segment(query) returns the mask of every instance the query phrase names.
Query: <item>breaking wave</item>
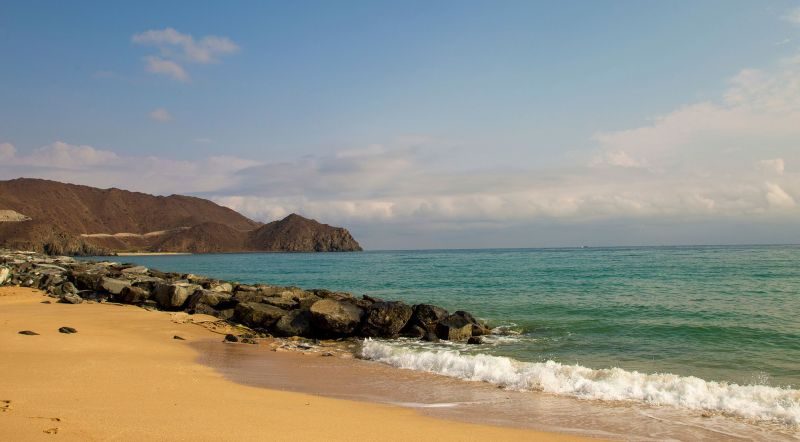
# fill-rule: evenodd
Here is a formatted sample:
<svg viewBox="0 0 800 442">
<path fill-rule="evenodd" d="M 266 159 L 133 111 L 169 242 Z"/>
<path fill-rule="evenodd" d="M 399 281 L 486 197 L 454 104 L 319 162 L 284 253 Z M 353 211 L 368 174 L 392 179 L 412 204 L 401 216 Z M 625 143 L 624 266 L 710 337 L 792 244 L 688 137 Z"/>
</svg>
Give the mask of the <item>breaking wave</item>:
<svg viewBox="0 0 800 442">
<path fill-rule="evenodd" d="M 593 369 L 577 365 L 566 365 L 552 361 L 540 363 L 521 362 L 510 358 L 481 354 L 473 355 L 463 354 L 457 350 L 431 350 L 417 351 L 379 341 L 365 340 L 360 355 L 365 359 L 381 362 L 395 367 L 428 372 L 471 381 L 481 381 L 516 390 L 539 391 L 585 399 L 616 401 L 633 401 L 658 406 L 668 406 L 707 411 L 748 419 L 777 422 L 794 426 L 800 424 L 800 390 L 758 385 L 740 385 L 731 383 L 707 381 L 696 377 L 671 374 L 646 374 L 617 368 L 605 369 Z"/>
</svg>

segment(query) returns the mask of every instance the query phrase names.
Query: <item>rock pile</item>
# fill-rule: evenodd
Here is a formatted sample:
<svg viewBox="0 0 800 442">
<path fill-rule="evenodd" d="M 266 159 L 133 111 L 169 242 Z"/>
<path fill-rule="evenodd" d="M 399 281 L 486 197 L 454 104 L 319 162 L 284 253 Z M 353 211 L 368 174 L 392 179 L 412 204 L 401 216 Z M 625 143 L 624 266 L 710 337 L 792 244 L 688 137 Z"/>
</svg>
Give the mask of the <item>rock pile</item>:
<svg viewBox="0 0 800 442">
<path fill-rule="evenodd" d="M 244 325 L 259 333 L 283 337 L 300 337 L 325 339 L 355 337 L 395 338 L 401 336 L 434 341 L 439 339 L 480 343 L 480 336 L 490 333 L 490 328 L 467 312 L 457 311 L 452 314 L 440 307 L 427 304 L 409 305 L 401 301 L 385 301 L 365 295 L 359 298 L 348 293 L 317 289 L 305 290 L 295 287 L 284 287 L 261 284 L 255 285 L 240 284 L 192 274 L 167 273 L 131 264 L 78 261 L 69 257 L 56 257 L 27 252 L 0 251 L 0 285 L 9 284 L 41 289 L 62 303 L 79 304 L 85 301 L 105 302 L 110 301 L 141 306 L 145 308 L 211 315 L 234 324 Z"/>
</svg>

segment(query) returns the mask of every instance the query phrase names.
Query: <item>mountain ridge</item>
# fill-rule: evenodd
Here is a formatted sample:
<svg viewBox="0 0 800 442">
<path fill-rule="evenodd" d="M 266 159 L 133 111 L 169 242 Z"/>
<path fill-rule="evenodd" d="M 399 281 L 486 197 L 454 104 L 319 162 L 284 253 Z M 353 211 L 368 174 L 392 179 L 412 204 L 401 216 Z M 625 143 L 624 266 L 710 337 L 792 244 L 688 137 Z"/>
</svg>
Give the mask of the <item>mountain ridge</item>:
<svg viewBox="0 0 800 442">
<path fill-rule="evenodd" d="M 93 187 L 32 178 L 19 178 L 0 182 L 0 211 L 22 215 L 0 220 L 0 246 L 56 254 L 108 254 L 116 252 L 186 252 L 195 253 L 285 251 L 361 251 L 361 247 L 347 229 L 331 226 L 294 214 L 266 224 L 252 220 L 231 209 L 202 198 L 182 195 L 157 196 L 115 188 L 101 189 Z"/>
</svg>

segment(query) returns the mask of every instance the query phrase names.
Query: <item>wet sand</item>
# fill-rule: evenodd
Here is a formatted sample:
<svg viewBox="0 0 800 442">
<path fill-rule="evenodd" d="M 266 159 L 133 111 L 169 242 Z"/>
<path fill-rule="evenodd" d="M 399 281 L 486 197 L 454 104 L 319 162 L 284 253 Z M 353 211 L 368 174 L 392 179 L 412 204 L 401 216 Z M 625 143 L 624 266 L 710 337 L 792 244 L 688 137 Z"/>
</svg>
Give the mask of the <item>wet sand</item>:
<svg viewBox="0 0 800 442">
<path fill-rule="evenodd" d="M 224 346 L 196 343 L 202 363 L 211 366 L 236 382 L 267 388 L 319 394 L 329 397 L 396 405 L 412 408 L 427 416 L 452 420 L 615 440 L 683 440 L 687 441 L 756 440 L 784 441 L 797 440 L 797 434 L 785 427 L 751 423 L 729 417 L 667 407 L 652 407 L 636 403 L 590 401 L 536 392 L 509 391 L 483 382 L 472 382 L 416 371 L 399 369 L 375 362 L 335 357 L 319 357 L 327 350 L 309 351 L 305 354 L 294 352 L 276 353 L 263 346 L 236 345 Z"/>
<path fill-rule="evenodd" d="M 290 368 L 306 357 L 319 361 L 335 359 L 270 352 L 265 346 L 221 343 L 221 336 L 201 326 L 183 322 L 183 317 L 164 312 L 150 312 L 136 307 L 105 304 L 59 304 L 35 290 L 0 286 L 0 440 L 341 440 L 411 440 L 423 438 L 437 440 L 581 440 L 574 436 L 516 428 L 476 424 L 436 418 L 415 408 L 334 398 L 268 388 L 233 381 L 231 375 L 208 364 L 217 355 L 244 352 L 279 364 L 273 370 L 285 378 L 292 378 Z M 331 375 L 314 383 L 351 391 L 360 387 L 346 384 L 349 380 Z M 76 328 L 77 334 L 62 334 L 57 331 L 62 325 Z M 18 335 L 22 329 L 37 332 L 38 336 Z M 310 380 L 297 377 L 294 382 L 306 383 Z M 172 339 L 175 334 L 187 340 Z"/>
</svg>

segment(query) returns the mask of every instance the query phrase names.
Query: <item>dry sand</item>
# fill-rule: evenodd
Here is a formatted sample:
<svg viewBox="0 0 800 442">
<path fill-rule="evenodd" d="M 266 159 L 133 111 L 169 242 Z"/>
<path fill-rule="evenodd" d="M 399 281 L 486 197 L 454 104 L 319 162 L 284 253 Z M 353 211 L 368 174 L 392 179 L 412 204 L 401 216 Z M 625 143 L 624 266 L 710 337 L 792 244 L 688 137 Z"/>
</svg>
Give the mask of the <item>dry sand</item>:
<svg viewBox="0 0 800 442">
<path fill-rule="evenodd" d="M 536 440 L 567 441 L 581 438 L 551 433 L 460 423 L 423 416 L 410 409 L 245 386 L 227 380 L 211 368 L 195 362 L 198 355 L 189 343 L 207 340 L 220 342 L 220 336 L 205 328 L 186 323 L 176 323 L 170 313 L 146 311 L 137 307 L 102 304 L 42 304 L 50 299 L 37 290 L 0 286 L 0 440 L 16 441 L 39 440 L 414 440 Z M 79 333 L 63 334 L 56 331 L 63 326 L 75 327 Z M 39 336 L 19 335 L 20 330 L 34 330 Z M 186 341 L 174 340 L 173 335 L 181 335 Z"/>
</svg>

